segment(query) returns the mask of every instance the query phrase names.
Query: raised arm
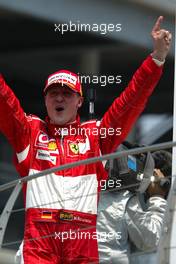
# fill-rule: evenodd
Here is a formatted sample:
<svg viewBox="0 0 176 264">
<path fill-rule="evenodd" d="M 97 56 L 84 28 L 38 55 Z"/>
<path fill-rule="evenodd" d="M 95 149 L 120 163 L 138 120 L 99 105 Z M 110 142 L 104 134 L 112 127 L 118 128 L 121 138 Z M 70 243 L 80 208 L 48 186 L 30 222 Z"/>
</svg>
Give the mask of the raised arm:
<svg viewBox="0 0 176 264">
<path fill-rule="evenodd" d="M 26 116 L 23 110 L 20 105 L 19 100 L 18 100 L 13 92 L 5 82 L 1 74 L 0 77 L 0 130 L 7 138 L 10 143 L 14 149 L 16 153 L 20 153 L 24 148 L 28 146 L 29 142 L 30 130 L 30 126 Z"/>
<path fill-rule="evenodd" d="M 165 29 L 161 29 L 161 23 L 164 17 L 159 17 L 153 28 L 151 33 L 153 40 L 153 53 L 149 56 L 147 58 L 133 76 L 131 80 L 126 88 L 122 93 L 113 103 L 109 109 L 105 114 L 100 124 L 100 128 L 106 129 L 107 132 L 109 128 L 112 133 L 106 133 L 106 138 L 100 138 L 100 143 L 102 155 L 103 154 L 109 153 L 115 150 L 120 143 L 124 140 L 131 129 L 132 126 L 143 110 L 146 104 L 149 97 L 153 91 L 157 84 L 161 76 L 162 72 L 162 66 L 167 55 L 170 47 L 171 41 L 171 33 Z M 121 130 L 121 134 L 119 136 L 119 130 Z M 114 135 L 112 132 L 114 130 Z"/>
</svg>

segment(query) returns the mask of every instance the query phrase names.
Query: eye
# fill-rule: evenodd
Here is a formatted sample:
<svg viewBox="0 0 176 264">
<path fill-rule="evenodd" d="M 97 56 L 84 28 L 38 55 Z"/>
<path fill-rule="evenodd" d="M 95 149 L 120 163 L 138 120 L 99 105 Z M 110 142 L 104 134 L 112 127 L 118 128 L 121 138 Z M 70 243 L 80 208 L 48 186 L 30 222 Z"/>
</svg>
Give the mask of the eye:
<svg viewBox="0 0 176 264">
<path fill-rule="evenodd" d="M 53 91 L 49 94 L 52 96 L 56 96 L 57 94 L 57 92 L 55 91 Z"/>
<path fill-rule="evenodd" d="M 57 90 L 52 90 L 48 91 L 49 96 L 53 97 L 57 95 Z"/>
</svg>

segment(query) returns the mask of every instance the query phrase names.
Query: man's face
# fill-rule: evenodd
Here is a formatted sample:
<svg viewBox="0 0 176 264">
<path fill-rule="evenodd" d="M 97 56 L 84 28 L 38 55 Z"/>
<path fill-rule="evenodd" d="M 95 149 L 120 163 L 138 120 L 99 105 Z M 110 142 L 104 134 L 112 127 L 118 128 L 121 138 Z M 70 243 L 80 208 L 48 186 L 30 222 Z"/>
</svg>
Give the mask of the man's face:
<svg viewBox="0 0 176 264">
<path fill-rule="evenodd" d="M 54 84 L 49 88 L 47 93 L 45 97 L 45 104 L 47 109 L 48 115 L 51 121 L 51 123 L 59 125 L 65 125 L 72 122 L 76 119 L 77 112 L 79 107 L 81 107 L 83 100 L 83 98 L 77 93 L 65 85 L 59 84 Z"/>
</svg>

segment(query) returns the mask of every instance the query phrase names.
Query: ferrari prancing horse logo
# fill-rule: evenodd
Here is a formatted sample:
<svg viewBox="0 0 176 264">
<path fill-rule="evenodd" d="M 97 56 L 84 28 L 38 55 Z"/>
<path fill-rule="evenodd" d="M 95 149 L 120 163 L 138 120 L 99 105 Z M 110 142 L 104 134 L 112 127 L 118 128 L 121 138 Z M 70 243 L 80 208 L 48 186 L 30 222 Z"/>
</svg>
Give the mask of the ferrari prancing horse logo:
<svg viewBox="0 0 176 264">
<path fill-rule="evenodd" d="M 69 145 L 70 149 L 74 154 L 78 154 L 79 152 L 79 147 L 77 143 L 70 143 Z"/>
</svg>

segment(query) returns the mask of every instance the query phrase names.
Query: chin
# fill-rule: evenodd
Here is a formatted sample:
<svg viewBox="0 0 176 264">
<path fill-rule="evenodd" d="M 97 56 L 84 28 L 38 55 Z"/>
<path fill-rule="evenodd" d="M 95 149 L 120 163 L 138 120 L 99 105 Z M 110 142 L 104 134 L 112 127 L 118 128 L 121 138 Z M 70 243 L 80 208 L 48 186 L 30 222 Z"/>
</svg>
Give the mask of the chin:
<svg viewBox="0 0 176 264">
<path fill-rule="evenodd" d="M 58 125 L 62 126 L 66 125 L 71 122 L 74 122 L 71 120 L 76 120 L 73 118 L 68 118 L 70 119 L 66 118 L 65 114 L 64 116 L 58 115 L 53 115 L 53 117 L 49 119 L 52 121 L 50 122 L 56 125 Z"/>
<path fill-rule="evenodd" d="M 66 124 L 68 122 L 66 122 L 62 120 L 55 119 L 54 122 L 54 124 L 59 125 L 61 126 Z"/>
<path fill-rule="evenodd" d="M 65 120 L 64 118 L 64 120 L 60 118 L 56 118 L 52 121 L 54 121 L 54 124 L 64 126 L 62 125 L 66 125 L 68 122 L 68 120 Z"/>
</svg>

